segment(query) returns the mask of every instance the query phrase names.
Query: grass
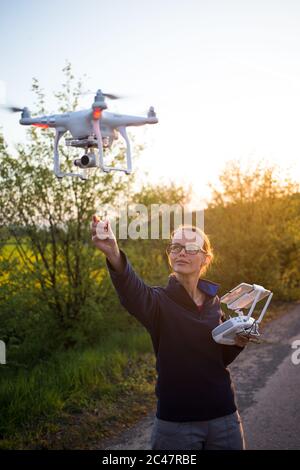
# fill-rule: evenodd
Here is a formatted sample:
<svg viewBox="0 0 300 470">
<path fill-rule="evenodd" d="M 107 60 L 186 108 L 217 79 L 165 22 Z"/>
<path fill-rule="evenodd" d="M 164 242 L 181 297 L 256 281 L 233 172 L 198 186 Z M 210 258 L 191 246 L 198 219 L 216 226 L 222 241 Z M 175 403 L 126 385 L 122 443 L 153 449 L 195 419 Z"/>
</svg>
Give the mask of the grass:
<svg viewBox="0 0 300 470">
<path fill-rule="evenodd" d="M 29 371 L 25 371 L 1 373 L 0 394 L 1 411 L 0 418 L 0 448 L 63 448 L 89 448 L 85 427 L 90 423 L 94 439 L 100 440 L 113 434 L 111 423 L 123 424 L 132 421 L 132 405 L 138 406 L 134 414 L 146 413 L 145 399 L 148 395 L 148 405 L 153 405 L 153 400 L 149 397 L 153 394 L 155 377 L 154 358 L 151 352 L 151 342 L 147 331 L 139 330 L 125 333 L 116 332 L 97 348 L 80 351 L 73 351 L 57 354 L 47 362 L 39 364 Z M 69 429 L 68 434 L 61 431 L 62 426 Z M 85 426 L 79 425 L 85 414 Z"/>
</svg>

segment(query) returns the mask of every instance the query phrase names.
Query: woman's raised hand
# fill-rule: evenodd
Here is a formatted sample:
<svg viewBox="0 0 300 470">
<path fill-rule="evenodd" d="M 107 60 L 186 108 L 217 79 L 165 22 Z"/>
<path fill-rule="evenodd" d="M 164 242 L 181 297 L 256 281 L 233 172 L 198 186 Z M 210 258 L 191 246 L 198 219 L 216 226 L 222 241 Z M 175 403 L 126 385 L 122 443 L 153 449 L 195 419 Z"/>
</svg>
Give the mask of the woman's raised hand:
<svg viewBox="0 0 300 470">
<path fill-rule="evenodd" d="M 109 220 L 101 220 L 97 215 L 93 215 L 91 227 L 92 237 L 92 241 L 95 247 L 102 251 L 111 263 L 115 269 L 119 271 L 122 270 L 122 262 L 120 252 L 117 241 L 110 224 Z"/>
</svg>

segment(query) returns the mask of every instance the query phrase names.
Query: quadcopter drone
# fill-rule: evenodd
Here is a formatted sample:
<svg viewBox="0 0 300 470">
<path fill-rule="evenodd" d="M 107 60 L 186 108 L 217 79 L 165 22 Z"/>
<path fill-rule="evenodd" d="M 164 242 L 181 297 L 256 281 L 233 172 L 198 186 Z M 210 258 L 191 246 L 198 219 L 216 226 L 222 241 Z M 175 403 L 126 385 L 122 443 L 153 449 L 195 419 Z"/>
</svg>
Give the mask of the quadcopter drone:
<svg viewBox="0 0 300 470">
<path fill-rule="evenodd" d="M 116 95 L 104 93 L 99 89 L 96 93 L 91 109 L 37 117 L 32 117 L 28 108 L 5 107 L 14 112 L 21 112 L 20 124 L 25 125 L 32 125 L 44 128 L 56 128 L 54 147 L 54 173 L 59 178 L 66 176 L 79 177 L 84 180 L 87 179 L 87 174 L 86 169 L 91 168 L 100 168 L 105 172 L 118 171 L 122 171 L 129 175 L 132 171 L 131 153 L 130 142 L 126 130 L 127 126 L 139 126 L 147 124 L 154 124 L 158 122 L 154 108 L 150 107 L 146 117 L 117 114 L 104 111 L 108 108 L 105 102 L 105 97 L 112 99 L 118 99 Z M 84 149 L 84 155 L 80 158 L 74 160 L 74 165 L 84 171 L 73 173 L 63 173 L 60 168 L 60 164 L 58 147 L 60 139 L 68 130 L 72 137 L 65 139 L 67 146 L 82 148 Z M 118 139 L 119 132 L 126 142 L 126 160 L 127 164 L 126 168 L 114 167 L 104 165 L 104 149 L 110 148 L 114 140 Z M 98 151 L 93 151 L 94 147 Z"/>
<path fill-rule="evenodd" d="M 261 286 L 255 284 L 251 285 L 246 283 L 241 283 L 222 297 L 221 296 L 220 302 L 225 303 L 229 309 L 233 310 L 237 315 L 230 318 L 212 330 L 212 336 L 215 341 L 222 344 L 233 345 L 235 344 L 235 338 L 236 334 L 248 337 L 252 342 L 260 342 L 259 340 L 260 334 L 258 330 L 258 324 L 262 321 L 272 297 L 273 293 Z M 253 318 L 252 315 L 257 302 L 266 297 L 268 297 L 258 319 Z M 242 308 L 250 309 L 247 315 L 244 315 Z"/>
</svg>

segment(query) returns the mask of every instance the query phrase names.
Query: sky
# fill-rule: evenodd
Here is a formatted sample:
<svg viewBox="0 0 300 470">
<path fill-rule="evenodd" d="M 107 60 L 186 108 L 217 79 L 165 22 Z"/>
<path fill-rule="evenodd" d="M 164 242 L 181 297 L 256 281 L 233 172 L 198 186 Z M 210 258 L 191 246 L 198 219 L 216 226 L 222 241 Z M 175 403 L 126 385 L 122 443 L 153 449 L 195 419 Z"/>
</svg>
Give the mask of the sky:
<svg viewBox="0 0 300 470">
<path fill-rule="evenodd" d="M 126 99 L 109 103 L 109 110 L 131 114 L 144 114 L 151 104 L 156 109 L 159 124 L 133 129 L 135 139 L 146 147 L 138 162 L 140 175 L 152 182 L 172 180 L 179 184 L 192 184 L 195 197 L 201 199 L 209 196 L 208 182 L 218 185 L 218 178 L 229 160 L 240 159 L 246 167 L 262 159 L 266 163 L 279 165 L 282 174 L 287 171 L 300 182 L 300 2 L 292 0 L 279 1 L 275 0 L 151 0 L 72 1 L 0 0 L 0 102 L 21 106 L 28 106 L 34 115 L 35 98 L 31 90 L 32 79 L 36 76 L 47 96 L 47 107 L 50 113 L 56 112 L 56 102 L 53 95 L 60 88 L 64 78 L 62 70 L 67 61 L 71 63 L 75 76 L 83 79 L 86 90 L 98 90 L 126 95 Z M 12 115 L 0 110 L 0 124 L 10 148 L 26 138 L 25 128 L 18 124 L 19 114 Z M 81 97 L 80 110 L 89 107 L 94 95 Z"/>
</svg>

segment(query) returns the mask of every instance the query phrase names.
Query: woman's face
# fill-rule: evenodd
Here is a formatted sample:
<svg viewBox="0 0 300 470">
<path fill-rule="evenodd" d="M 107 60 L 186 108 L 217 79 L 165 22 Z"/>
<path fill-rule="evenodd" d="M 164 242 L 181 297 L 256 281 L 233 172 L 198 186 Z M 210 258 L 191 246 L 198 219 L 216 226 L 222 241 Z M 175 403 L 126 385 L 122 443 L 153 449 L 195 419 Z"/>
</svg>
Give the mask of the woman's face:
<svg viewBox="0 0 300 470">
<path fill-rule="evenodd" d="M 172 268 L 175 273 L 184 274 L 188 275 L 193 274 L 199 275 L 201 270 L 202 265 L 205 263 L 206 255 L 202 252 L 195 254 L 187 254 L 183 248 L 179 253 L 169 253 L 169 261 Z M 171 242 L 185 246 L 192 243 L 194 244 L 196 243 L 201 249 L 203 246 L 203 239 L 199 233 L 188 230 L 179 230 L 174 233 Z"/>
</svg>

